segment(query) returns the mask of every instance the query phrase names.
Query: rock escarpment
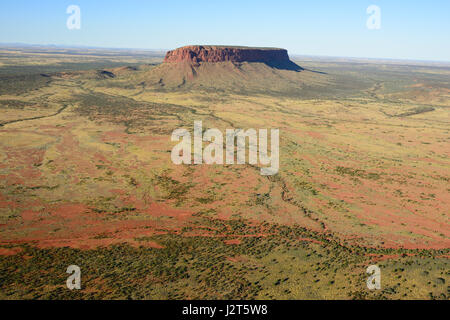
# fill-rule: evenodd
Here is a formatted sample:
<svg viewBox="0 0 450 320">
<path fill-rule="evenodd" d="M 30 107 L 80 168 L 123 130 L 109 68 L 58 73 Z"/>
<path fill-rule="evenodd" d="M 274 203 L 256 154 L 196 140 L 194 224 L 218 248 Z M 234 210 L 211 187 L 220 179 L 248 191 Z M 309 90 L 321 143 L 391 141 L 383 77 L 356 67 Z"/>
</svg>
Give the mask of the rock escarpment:
<svg viewBox="0 0 450 320">
<path fill-rule="evenodd" d="M 224 62 L 241 63 L 245 62 L 254 63 L 264 63 L 274 68 L 297 71 L 303 70 L 302 68 L 291 61 L 289 58 L 287 50 L 275 48 L 258 48 L 244 47 L 222 46 L 185 46 L 172 51 L 167 52 L 164 62 L 167 63 L 176 63 L 187 62 L 196 65 L 202 63 L 215 63 Z"/>
<path fill-rule="evenodd" d="M 322 87 L 329 83 L 330 79 L 327 75 L 314 72 L 302 68 L 290 60 L 286 49 L 227 46 L 199 46 L 186 46 L 167 52 L 164 62 L 148 69 L 139 76 L 139 74 L 132 78 L 145 88 L 157 91 L 170 92 L 183 91 L 194 92 L 233 93 L 245 95 L 254 94 L 263 94 L 293 96 L 306 96 L 310 90 L 310 86 L 314 85 Z"/>
</svg>

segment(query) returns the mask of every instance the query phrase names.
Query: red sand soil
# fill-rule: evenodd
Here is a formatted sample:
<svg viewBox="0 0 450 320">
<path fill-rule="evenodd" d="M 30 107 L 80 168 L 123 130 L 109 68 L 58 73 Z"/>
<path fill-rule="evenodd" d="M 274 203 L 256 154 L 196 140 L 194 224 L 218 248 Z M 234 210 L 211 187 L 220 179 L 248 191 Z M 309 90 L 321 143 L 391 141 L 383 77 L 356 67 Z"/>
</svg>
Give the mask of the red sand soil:
<svg viewBox="0 0 450 320">
<path fill-rule="evenodd" d="M 225 243 L 229 245 L 239 245 L 244 237 L 266 237 L 272 235 L 260 228 L 251 234 L 238 236 L 225 232 L 221 234 L 214 229 L 190 224 L 195 221 L 194 213 L 210 209 L 215 210 L 214 219 L 232 220 L 237 215 L 258 226 L 263 221 L 302 226 L 314 231 L 326 233 L 331 232 L 349 243 L 369 245 L 374 238 L 386 248 L 437 249 L 450 247 L 450 227 L 446 218 L 450 198 L 445 181 L 434 183 L 434 201 L 421 200 L 421 196 L 431 192 L 420 176 L 409 178 L 407 184 L 402 180 L 416 169 L 407 165 L 371 169 L 370 172 L 380 174 L 380 180 L 360 179 L 358 184 L 349 176 L 333 173 L 334 167 L 361 168 L 365 155 L 354 161 L 344 161 L 317 154 L 297 154 L 298 158 L 310 167 L 309 183 L 320 186 L 320 198 L 313 198 L 308 204 L 317 215 L 317 221 L 307 216 L 297 207 L 282 199 L 288 197 L 280 185 L 272 184 L 270 191 L 267 182 L 254 168 L 242 167 L 239 171 L 216 169 L 211 166 L 196 166 L 192 175 L 186 175 L 183 167 L 174 167 L 171 176 L 181 183 L 192 183 L 197 186 L 189 191 L 189 199 L 205 197 L 205 190 L 213 189 L 219 196 L 211 202 L 199 204 L 193 201 L 177 208 L 175 200 L 160 200 L 139 194 L 138 189 L 130 186 L 124 175 L 153 171 L 155 163 L 165 165 L 164 158 L 153 161 L 141 160 L 129 154 L 127 146 L 132 145 L 152 152 L 167 149 L 165 137 L 129 135 L 118 127 L 99 133 L 98 141 L 119 144 L 115 151 L 101 151 L 79 141 L 71 130 L 77 125 L 69 123 L 63 128 L 46 125 L 40 128 L 48 135 L 58 137 L 52 144 L 54 153 L 50 165 L 46 148 L 0 147 L 5 159 L 0 165 L 3 185 L 9 193 L 0 193 L 0 210 L 13 212 L 18 216 L 0 225 L 0 244 L 32 243 L 39 247 L 70 247 L 86 249 L 126 242 L 133 245 L 161 248 L 159 243 L 138 239 L 166 233 L 180 234 L 183 227 L 192 226 L 193 231 L 184 235 L 189 236 L 226 238 Z M 88 201 L 96 197 L 110 197 L 117 208 L 132 207 L 135 211 L 127 212 L 95 211 L 96 207 Z M 277 214 L 262 210 L 255 214 L 256 207 L 245 203 L 257 193 L 262 194 L 270 192 L 271 203 Z M 312 140 L 327 144 L 330 136 L 314 131 L 298 131 L 297 133 Z M 66 184 L 55 191 L 26 190 L 22 189 L 56 185 L 62 174 Z M 430 177 L 446 176 L 438 168 L 423 166 L 420 171 Z M 417 158 L 418 165 L 430 162 L 444 166 L 446 161 Z M 292 180 L 286 180 L 287 191 L 295 190 Z M 15 249 L 1 248 L 3 254 L 12 254 Z M 300 238 L 299 241 L 321 243 L 315 239 Z M 397 189 L 403 190 L 404 199 L 394 194 Z M 389 172 L 393 180 L 386 183 L 385 172 Z M 330 206 L 330 200 L 341 205 L 342 209 Z M 112 177 L 104 177 L 107 170 L 112 172 Z M 333 147 L 342 148 L 335 143 L 328 143 Z M 305 177 L 301 172 L 292 176 Z M 220 194 L 233 195 L 220 198 Z M 375 228 L 371 230 L 359 223 Z M 82 185 L 86 179 L 91 182 Z"/>
<path fill-rule="evenodd" d="M 239 239 L 233 239 L 229 240 L 225 240 L 224 243 L 228 245 L 237 245 L 241 244 L 241 240 Z"/>
<path fill-rule="evenodd" d="M 10 256 L 15 255 L 23 251 L 23 249 L 21 248 L 4 248 L 0 247 L 0 256 Z"/>
</svg>

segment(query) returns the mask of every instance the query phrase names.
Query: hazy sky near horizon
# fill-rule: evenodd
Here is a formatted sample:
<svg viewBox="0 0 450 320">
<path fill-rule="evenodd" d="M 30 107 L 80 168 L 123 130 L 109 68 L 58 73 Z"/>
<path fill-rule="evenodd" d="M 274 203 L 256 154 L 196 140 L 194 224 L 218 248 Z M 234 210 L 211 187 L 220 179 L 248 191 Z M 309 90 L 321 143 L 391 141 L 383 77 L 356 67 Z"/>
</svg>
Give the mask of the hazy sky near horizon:
<svg viewBox="0 0 450 320">
<path fill-rule="evenodd" d="M 74 46 L 90 46 L 122 48 L 170 49 L 189 44 L 211 44 L 280 47 L 288 49 L 290 54 L 429 60 L 450 61 L 450 0 L 339 0 L 284 1 L 246 0 L 209 1 L 199 0 L 194 1 L 94 0 L 42 0 L 38 1 L 20 0 L 1 0 L 0 5 L 0 43 L 50 44 Z M 69 16 L 66 12 L 68 5 L 78 5 L 81 10 L 81 30 L 69 30 L 65 24 Z M 365 25 L 370 15 L 366 11 L 370 5 L 377 5 L 381 10 L 381 29 L 371 30 Z"/>
</svg>

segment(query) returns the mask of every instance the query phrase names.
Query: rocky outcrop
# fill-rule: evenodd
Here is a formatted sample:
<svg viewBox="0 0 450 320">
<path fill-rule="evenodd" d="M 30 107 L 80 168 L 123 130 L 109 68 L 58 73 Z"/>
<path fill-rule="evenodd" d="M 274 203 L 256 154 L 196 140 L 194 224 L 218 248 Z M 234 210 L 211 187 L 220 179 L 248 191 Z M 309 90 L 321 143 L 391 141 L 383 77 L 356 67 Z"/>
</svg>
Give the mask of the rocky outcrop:
<svg viewBox="0 0 450 320">
<path fill-rule="evenodd" d="M 167 63 L 173 63 L 188 62 L 193 64 L 206 63 L 231 62 L 236 63 L 248 62 L 252 63 L 256 62 L 263 63 L 275 68 L 299 71 L 303 69 L 291 61 L 290 61 L 287 50 L 275 48 L 259 48 L 243 47 L 221 46 L 186 46 L 172 51 L 167 52 L 164 62 Z"/>
</svg>

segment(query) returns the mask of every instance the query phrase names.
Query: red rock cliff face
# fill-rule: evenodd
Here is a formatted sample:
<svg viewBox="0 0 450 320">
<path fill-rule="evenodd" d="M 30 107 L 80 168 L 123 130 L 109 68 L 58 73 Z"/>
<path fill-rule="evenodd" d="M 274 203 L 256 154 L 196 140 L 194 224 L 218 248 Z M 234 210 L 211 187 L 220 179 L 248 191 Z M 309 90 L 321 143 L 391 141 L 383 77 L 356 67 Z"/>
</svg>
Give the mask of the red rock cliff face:
<svg viewBox="0 0 450 320">
<path fill-rule="evenodd" d="M 185 61 L 194 63 L 207 62 L 223 62 L 227 61 L 236 62 L 261 62 L 265 63 L 284 62 L 290 62 L 287 50 L 282 49 L 262 48 L 231 47 L 211 46 L 187 46 L 171 51 L 167 52 L 164 62 L 185 62 Z"/>
</svg>

